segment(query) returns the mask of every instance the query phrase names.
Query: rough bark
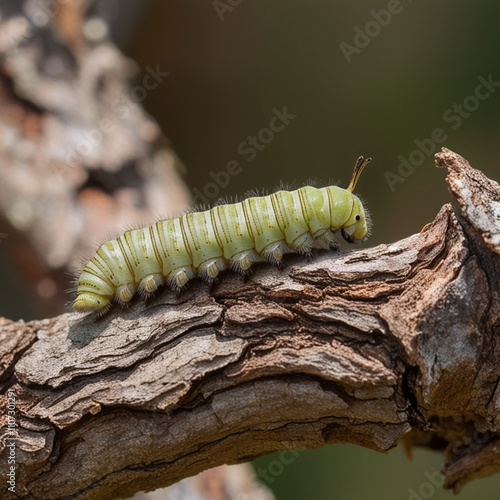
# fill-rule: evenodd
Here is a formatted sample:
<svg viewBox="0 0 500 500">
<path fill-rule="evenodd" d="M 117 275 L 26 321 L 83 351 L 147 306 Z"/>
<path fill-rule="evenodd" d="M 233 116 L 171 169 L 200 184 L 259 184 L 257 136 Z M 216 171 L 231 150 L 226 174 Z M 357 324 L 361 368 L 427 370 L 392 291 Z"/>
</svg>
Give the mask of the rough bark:
<svg viewBox="0 0 500 500">
<path fill-rule="evenodd" d="M 284 272 L 262 265 L 248 281 L 230 273 L 210 292 L 199 282 L 179 298 L 167 290 L 146 305 L 138 301 L 127 311 L 115 309 L 98 321 L 73 314 L 27 323 L 3 320 L 0 326 L 1 393 L 15 393 L 16 455 L 16 493 L 19 498 L 110 498 L 167 485 L 216 465 L 243 462 L 274 451 L 318 447 L 329 443 L 348 442 L 385 452 L 404 436 L 407 442 L 445 450 L 445 486 L 458 491 L 468 481 L 500 471 L 500 390 L 500 346 L 497 340 L 499 321 L 500 187 L 448 149 L 436 155 L 437 166 L 448 169 L 447 179 L 453 203 L 444 206 L 435 219 L 418 234 L 392 244 L 344 253 L 318 255 L 312 262 L 291 257 Z M 7 463 L 9 448 L 0 451 L 0 463 Z M 6 485 L 5 468 L 1 468 L 2 489 Z M 7 396 L 0 399 L 5 416 Z"/>
</svg>

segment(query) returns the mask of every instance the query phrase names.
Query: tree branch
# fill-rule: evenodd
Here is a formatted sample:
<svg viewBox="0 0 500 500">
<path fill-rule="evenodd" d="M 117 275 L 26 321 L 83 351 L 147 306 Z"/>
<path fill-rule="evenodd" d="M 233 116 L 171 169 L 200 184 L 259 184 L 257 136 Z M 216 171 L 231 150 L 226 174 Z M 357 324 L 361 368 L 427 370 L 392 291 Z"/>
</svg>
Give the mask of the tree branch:
<svg viewBox="0 0 500 500">
<path fill-rule="evenodd" d="M 209 295 L 206 285 L 197 283 L 179 299 L 166 290 L 146 306 L 139 301 L 127 312 L 116 308 L 99 321 L 70 314 L 41 321 L 0 323 L 0 366 L 2 394 L 15 393 L 16 453 L 16 493 L 19 498 L 110 498 L 167 485 L 216 465 L 243 462 L 274 451 L 316 447 L 346 441 L 381 451 L 390 450 L 403 435 L 408 442 L 446 450 L 445 486 L 457 491 L 468 481 L 500 471 L 499 413 L 500 345 L 497 341 L 499 320 L 500 187 L 448 149 L 436 155 L 437 166 L 446 168 L 454 206 L 445 205 L 435 219 L 418 234 L 392 244 L 340 254 L 321 254 L 310 263 L 299 257 L 291 258 L 284 272 L 262 265 L 248 281 L 228 273 Z M 0 452 L 0 463 L 7 464 L 9 447 Z M 4 414 L 8 397 L 0 397 Z M 2 485 L 8 484 L 2 466 Z"/>
</svg>

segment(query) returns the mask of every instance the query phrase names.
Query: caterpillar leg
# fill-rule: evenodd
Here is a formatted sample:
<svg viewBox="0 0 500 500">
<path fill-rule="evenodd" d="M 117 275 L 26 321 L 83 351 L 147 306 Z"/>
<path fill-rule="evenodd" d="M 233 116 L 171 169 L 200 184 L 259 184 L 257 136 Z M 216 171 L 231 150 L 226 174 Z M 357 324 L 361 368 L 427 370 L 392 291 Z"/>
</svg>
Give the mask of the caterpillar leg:
<svg viewBox="0 0 500 500">
<path fill-rule="evenodd" d="M 254 250 L 245 250 L 233 256 L 230 260 L 230 264 L 232 269 L 245 277 L 248 274 L 252 264 L 261 260 L 257 254 Z"/>
<path fill-rule="evenodd" d="M 164 279 L 160 273 L 155 273 L 149 275 L 145 277 L 141 280 L 139 285 L 138 290 L 142 298 L 152 294 L 161 286 L 165 283 Z"/>
<path fill-rule="evenodd" d="M 310 233 L 305 233 L 294 241 L 292 245 L 293 250 L 299 253 L 310 256 L 311 252 L 314 247 L 315 243 Z"/>
<path fill-rule="evenodd" d="M 282 261 L 284 254 L 292 252 L 286 244 L 284 240 L 282 240 L 271 244 L 264 248 L 261 253 L 261 257 L 271 263 L 278 266 L 279 268 L 283 268 L 284 264 Z"/>
<path fill-rule="evenodd" d="M 190 266 L 186 266 L 177 269 L 171 273 L 167 280 L 168 285 L 173 289 L 179 294 L 183 286 L 187 284 L 190 279 L 194 278 L 194 274 L 193 270 Z"/>
<path fill-rule="evenodd" d="M 198 270 L 198 274 L 202 279 L 206 281 L 210 281 L 215 280 L 220 272 L 226 269 L 226 264 L 223 258 L 219 257 L 204 262 L 199 266 Z"/>
<path fill-rule="evenodd" d="M 124 306 L 131 300 L 135 293 L 135 286 L 133 283 L 130 283 L 119 286 L 116 290 L 115 301 L 119 303 L 122 306 Z"/>
<path fill-rule="evenodd" d="M 327 231 L 314 239 L 315 248 L 322 249 L 338 251 L 339 247 L 335 233 L 331 230 L 327 230 Z"/>
<path fill-rule="evenodd" d="M 218 258 L 211 259 L 204 262 L 198 267 L 197 272 L 198 276 L 204 281 L 208 283 L 209 287 L 209 293 L 211 293 L 213 287 L 217 280 L 217 278 L 220 272 L 226 269 L 226 263 L 222 257 L 216 257 Z"/>
</svg>

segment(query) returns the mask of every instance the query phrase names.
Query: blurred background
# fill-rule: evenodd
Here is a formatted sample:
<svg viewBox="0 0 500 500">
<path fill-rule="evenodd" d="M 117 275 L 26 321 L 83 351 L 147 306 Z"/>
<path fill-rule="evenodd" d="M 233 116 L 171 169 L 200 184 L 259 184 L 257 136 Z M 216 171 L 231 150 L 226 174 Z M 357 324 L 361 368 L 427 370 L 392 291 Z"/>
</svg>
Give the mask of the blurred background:
<svg viewBox="0 0 500 500">
<path fill-rule="evenodd" d="M 443 172 L 435 168 L 433 154 L 444 146 L 458 153 L 492 179 L 498 180 L 500 85 L 500 3 L 491 1 L 443 0 L 439 2 L 316 0 L 304 2 L 248 0 L 167 0 L 129 1 L 103 0 L 94 3 L 89 34 L 99 41 L 109 39 L 136 64 L 129 79 L 136 96 L 148 113 L 144 141 L 162 146 L 174 158 L 169 164 L 183 193 L 175 202 L 157 209 L 175 211 L 176 204 L 211 203 L 220 197 L 238 196 L 253 188 L 271 190 L 282 182 L 299 187 L 312 177 L 323 185 L 332 182 L 346 188 L 356 159 L 360 154 L 374 158 L 355 190 L 365 200 L 372 216 L 373 231 L 365 246 L 389 243 L 420 231 L 449 199 Z M 400 447 L 386 456 L 346 444 L 284 456 L 278 454 L 260 459 L 254 464 L 259 478 L 272 489 L 279 500 L 318 499 L 451 499 L 452 493 L 441 490 L 437 473 L 443 464 L 443 454 L 415 449 L 413 463 L 408 460 Z M 0 315 L 13 319 L 42 317 L 61 308 L 61 294 L 46 286 L 33 285 L 24 261 L 15 261 L 21 239 L 12 219 L 5 215 L 0 230 Z M 493 477 L 467 485 L 459 496 L 462 500 L 499 498 L 500 478 Z M 73 265 L 67 263 L 55 286 L 62 287 Z M 92 165 L 91 186 L 105 183 Z M 170 142 L 155 132 L 149 138 L 147 130 L 161 130 Z M 72 259 L 82 249 L 76 243 L 71 252 Z M 91 240 L 87 248 L 95 248 L 101 241 Z M 121 147 L 108 145 L 108 155 Z M 10 54 L 8 71 L 16 54 Z M 112 232 L 114 221 L 105 229 Z"/>
</svg>

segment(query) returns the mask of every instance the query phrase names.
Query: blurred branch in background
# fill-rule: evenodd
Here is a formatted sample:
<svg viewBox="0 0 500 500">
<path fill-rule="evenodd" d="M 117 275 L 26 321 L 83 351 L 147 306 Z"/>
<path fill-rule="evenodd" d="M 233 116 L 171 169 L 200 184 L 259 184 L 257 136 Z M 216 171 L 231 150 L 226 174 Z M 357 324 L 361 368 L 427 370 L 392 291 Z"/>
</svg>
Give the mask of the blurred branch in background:
<svg viewBox="0 0 500 500">
<path fill-rule="evenodd" d="M 90 255 L 96 244 L 123 227 L 177 212 L 190 204 L 190 198 L 180 176 L 182 166 L 154 120 L 145 113 L 141 104 L 149 93 L 161 86 L 168 75 L 160 65 L 139 68 L 122 54 L 109 39 L 109 32 L 123 40 L 144 2 L 124 1 L 8 0 L 0 4 L 0 241 L 5 256 L 29 284 L 32 294 L 26 302 L 35 302 L 35 309 L 40 316 L 50 316 L 63 312 L 69 279 L 76 271 L 83 257 Z M 169 490 L 158 492 L 154 496 L 173 500 L 202 499 L 218 499 L 220 490 L 226 493 L 225 498 L 240 498 L 243 493 L 250 498 L 269 500 L 273 496 L 255 482 L 250 466 L 243 465 L 210 471 L 197 478 L 189 479 Z"/>
<path fill-rule="evenodd" d="M 12 0 L 1 4 L 0 15 L 0 232 L 9 236 L 3 240 L 3 248 L 8 258 L 29 282 L 39 313 L 44 316 L 60 313 L 67 298 L 68 274 L 74 275 L 83 257 L 89 257 L 97 244 L 124 227 L 152 220 L 160 215 L 171 214 L 190 204 L 189 195 L 179 176 L 182 167 L 153 119 L 144 112 L 141 102 L 163 84 L 169 74 L 159 65 L 138 68 L 118 50 L 108 38 L 109 26 L 99 12 L 100 4 L 109 6 L 110 2 L 46 0 L 36 2 Z M 137 82 L 134 86 L 129 83 L 133 76 Z"/>
</svg>

